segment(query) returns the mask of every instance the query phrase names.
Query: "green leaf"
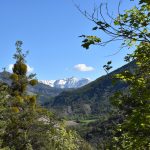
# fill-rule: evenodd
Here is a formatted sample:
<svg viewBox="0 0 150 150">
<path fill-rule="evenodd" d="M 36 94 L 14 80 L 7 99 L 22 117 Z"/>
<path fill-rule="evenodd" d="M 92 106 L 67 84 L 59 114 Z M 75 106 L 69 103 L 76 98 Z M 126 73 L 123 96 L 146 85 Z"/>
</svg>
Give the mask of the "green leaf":
<svg viewBox="0 0 150 150">
<path fill-rule="evenodd" d="M 99 27 L 95 27 L 91 30 L 97 30 L 98 28 Z"/>
</svg>

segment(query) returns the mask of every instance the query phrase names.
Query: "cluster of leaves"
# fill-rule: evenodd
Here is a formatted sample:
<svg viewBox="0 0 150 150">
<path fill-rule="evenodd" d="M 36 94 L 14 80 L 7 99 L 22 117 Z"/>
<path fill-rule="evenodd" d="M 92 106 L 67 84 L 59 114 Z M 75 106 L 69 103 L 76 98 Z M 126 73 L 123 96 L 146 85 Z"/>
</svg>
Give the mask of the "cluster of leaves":
<svg viewBox="0 0 150 150">
<path fill-rule="evenodd" d="M 124 149 L 142 149 L 149 148 L 150 146 L 150 138 L 149 140 L 150 134 L 150 85 L 150 65 L 149 67 L 150 61 L 150 43 L 141 43 L 137 48 L 131 58 L 132 58 L 136 59 L 136 63 L 138 67 L 132 72 L 126 71 L 122 73 L 117 75 L 116 77 L 121 80 L 128 83 L 129 87 L 127 91 L 125 92 L 117 92 L 114 96 L 112 102 L 118 108 L 119 108 L 120 113 L 121 111 L 125 117 L 123 122 L 122 124 L 118 124 L 117 129 L 117 133 L 119 136 L 115 135 L 114 140 L 115 142 L 114 147 L 120 147 Z"/>
<path fill-rule="evenodd" d="M 101 39 L 95 36 L 90 36 L 82 35 L 79 37 L 83 37 L 85 39 L 81 42 L 83 42 L 82 46 L 87 49 L 88 49 L 90 45 L 94 45 L 100 43 L 101 41 Z"/>
<path fill-rule="evenodd" d="M 36 102 L 36 95 L 28 95 L 26 91 L 27 87 L 29 84 L 33 86 L 38 82 L 34 78 L 35 74 L 27 75 L 27 67 L 26 63 L 25 58 L 27 54 L 23 54 L 21 49 L 22 43 L 21 41 L 16 41 L 16 52 L 14 56 L 16 63 L 14 64 L 13 71 L 12 75 L 10 76 L 11 80 L 11 86 L 6 85 L 0 86 L 0 110 L 1 114 L 0 129 L 0 148 L 4 149 L 19 150 L 43 150 L 41 149 L 48 150 L 75 150 L 83 149 L 83 143 L 85 143 L 74 131 L 66 130 L 64 126 L 60 123 L 52 113 L 47 110 L 40 107 Z"/>
<path fill-rule="evenodd" d="M 112 69 L 111 63 L 113 62 L 109 61 L 108 61 L 106 65 L 103 66 L 103 67 L 107 74 L 108 74 L 109 70 Z"/>
</svg>

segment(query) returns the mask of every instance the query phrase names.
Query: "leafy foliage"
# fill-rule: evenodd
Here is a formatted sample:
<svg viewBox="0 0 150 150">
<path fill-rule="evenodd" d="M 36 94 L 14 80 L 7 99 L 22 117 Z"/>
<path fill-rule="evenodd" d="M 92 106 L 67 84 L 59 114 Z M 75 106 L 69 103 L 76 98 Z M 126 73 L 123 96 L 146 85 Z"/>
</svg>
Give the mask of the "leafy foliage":
<svg viewBox="0 0 150 150">
<path fill-rule="evenodd" d="M 149 62 L 150 55 L 149 50 L 150 52 L 150 44 L 148 43 L 141 43 L 141 44 L 137 46 L 137 48 L 131 58 L 137 59 L 136 60 L 136 64 L 137 62 L 138 67 L 134 73 L 128 72 L 127 71 L 117 75 L 117 77 L 130 85 L 127 93 L 125 93 L 119 92 L 114 95 L 112 103 L 113 102 L 120 110 L 124 114 L 125 118 L 123 123 L 118 125 L 118 129 L 117 127 L 118 132 L 120 132 L 121 136 L 116 136 L 115 135 L 114 140 L 117 144 L 116 146 L 118 147 L 118 142 L 121 148 L 128 149 L 132 148 L 141 149 L 149 148 L 150 146 L 150 138 L 149 140 L 150 134 L 150 117 L 149 119 L 150 111 L 150 103 L 149 105 L 150 97 L 150 67 L 149 68 L 150 60 Z"/>
<path fill-rule="evenodd" d="M 111 42 L 116 41 L 122 41 L 122 47 L 126 47 L 129 48 L 134 47 L 135 49 L 133 53 L 125 56 L 125 61 L 130 62 L 128 61 L 135 60 L 137 67 L 133 72 L 127 70 L 115 76 L 117 79 L 129 85 L 128 90 L 124 91 L 118 91 L 112 99 L 112 103 L 119 109 L 119 113 L 123 114 L 124 118 L 123 122 L 117 125 L 113 139 L 114 145 L 109 149 L 124 149 L 128 150 L 133 149 L 142 150 L 150 148 L 150 116 L 149 118 L 150 112 L 150 34 L 149 30 L 150 24 L 150 0 L 139 0 L 139 4 L 137 8 L 136 6 L 129 10 L 126 10 L 124 14 L 120 14 L 120 5 L 119 3 L 118 10 L 119 15 L 115 18 L 111 16 L 106 5 L 106 9 L 107 15 L 114 24 L 108 24 L 102 13 L 102 4 L 98 10 L 94 10 L 94 12 L 92 15 L 82 12 L 87 18 L 93 21 L 97 25 L 93 29 L 102 31 L 111 37 L 108 41 L 104 41 L 99 44 L 103 46 Z M 103 67 L 107 70 L 107 67 L 109 67 L 109 63 Z M 100 12 L 100 18 L 97 18 L 97 13 Z M 91 42 L 87 47 L 94 43 Z M 98 36 L 94 38 L 99 38 Z M 83 44 L 82 46 L 86 48 Z"/>
<path fill-rule="evenodd" d="M 97 43 L 101 42 L 100 38 L 99 38 L 95 36 L 89 36 L 81 35 L 83 36 L 79 36 L 84 38 L 85 39 L 81 42 L 83 42 L 82 46 L 87 49 L 89 48 L 89 46 L 93 44 L 94 45 L 95 44 L 99 44 Z M 94 30 L 96 29 L 94 28 L 93 28 Z"/>
<path fill-rule="evenodd" d="M 7 110 L 6 104 L 9 97 L 8 96 L 8 86 L 6 84 L 2 83 L 0 83 L 0 115 L 1 113 L 0 118 L 0 148 L 2 144 L 2 141 L 3 143 L 2 137 L 5 132 L 5 130 L 7 123 L 5 119 L 6 118 Z"/>
</svg>

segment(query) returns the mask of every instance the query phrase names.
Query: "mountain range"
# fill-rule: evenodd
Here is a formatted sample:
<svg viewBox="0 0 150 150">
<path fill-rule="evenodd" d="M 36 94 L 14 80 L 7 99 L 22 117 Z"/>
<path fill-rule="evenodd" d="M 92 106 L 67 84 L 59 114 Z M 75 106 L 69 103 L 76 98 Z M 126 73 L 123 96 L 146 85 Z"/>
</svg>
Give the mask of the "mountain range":
<svg viewBox="0 0 150 150">
<path fill-rule="evenodd" d="M 75 89 L 73 88 L 78 88 L 83 86 L 91 82 L 91 80 L 86 78 L 79 79 L 74 77 L 70 77 L 72 78 L 68 78 L 57 80 L 39 80 L 38 84 L 33 87 L 32 86 L 28 86 L 27 92 L 29 93 L 27 94 L 37 94 L 38 96 L 38 101 L 41 105 L 47 103 L 51 102 L 51 99 L 56 96 L 60 94 L 61 92 L 65 91 L 69 91 Z M 11 73 L 5 71 L 0 73 L 0 81 L 3 82 L 4 82 L 10 85 L 11 84 L 11 80 L 9 78 L 11 74 Z"/>
<path fill-rule="evenodd" d="M 64 89 L 73 88 L 78 88 L 83 86 L 91 82 L 91 80 L 87 78 L 85 78 L 79 79 L 75 77 L 70 77 L 72 78 L 68 78 L 56 80 L 39 80 L 39 83 L 42 83 L 50 86 L 51 87 Z"/>
<path fill-rule="evenodd" d="M 50 81 L 49 83 L 45 81 L 40 81 L 36 86 L 32 87 L 33 86 L 28 86 L 28 93 L 31 94 L 37 94 L 38 96 L 38 101 L 40 104 L 53 111 L 60 116 L 65 116 L 69 117 L 78 116 L 84 115 L 82 116 L 95 115 L 102 115 L 111 112 L 112 107 L 109 100 L 112 95 L 117 91 L 126 89 L 128 86 L 124 83 L 118 80 L 116 84 L 112 84 L 114 75 L 126 70 L 128 70 L 133 71 L 136 66 L 134 62 L 132 62 L 128 64 L 121 67 L 110 73 L 103 76 L 102 76 L 94 81 L 90 82 L 89 79 L 83 79 L 79 80 L 79 79 L 73 77 L 71 78 L 60 80 Z M 10 73 L 8 72 L 4 72 L 0 73 L 0 81 L 10 84 L 11 80 L 9 79 Z M 45 84 L 50 84 L 48 85 Z"/>
<path fill-rule="evenodd" d="M 100 115 L 104 116 L 112 111 L 112 106 L 110 103 L 110 98 L 116 91 L 125 90 L 127 89 L 128 85 L 121 81 L 117 81 L 114 85 L 113 83 L 114 79 L 114 75 L 126 71 L 124 70 L 134 71 L 135 66 L 136 68 L 135 62 L 130 62 L 130 63 L 123 66 L 110 73 L 103 76 L 99 78 L 80 88 L 74 90 L 68 91 L 64 91 L 55 97 L 53 99 L 50 104 L 46 103 L 45 106 L 46 107 L 54 110 L 57 115 L 62 116 L 71 117 L 78 116 L 97 116 L 95 115 L 100 116 Z"/>
<path fill-rule="evenodd" d="M 42 83 L 38 83 L 38 84 L 34 86 L 30 86 L 30 84 L 27 88 L 28 95 L 29 94 L 34 94 L 38 95 L 38 102 L 41 104 L 48 102 L 47 101 L 49 102 L 51 99 L 51 97 L 54 97 L 58 95 L 63 91 L 65 91 L 65 89 L 63 89 L 51 87 L 48 85 Z M 5 72 L 0 72 L 0 82 L 4 82 L 8 84 L 9 86 L 11 83 L 10 77 L 11 73 L 9 72 L 3 71 Z"/>
</svg>

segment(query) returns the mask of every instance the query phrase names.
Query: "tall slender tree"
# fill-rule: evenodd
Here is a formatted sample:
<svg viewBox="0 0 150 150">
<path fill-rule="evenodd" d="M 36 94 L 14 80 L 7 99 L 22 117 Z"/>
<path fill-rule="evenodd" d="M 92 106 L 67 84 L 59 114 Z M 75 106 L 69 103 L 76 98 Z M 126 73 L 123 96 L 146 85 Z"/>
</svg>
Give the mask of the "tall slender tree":
<svg viewBox="0 0 150 150">
<path fill-rule="evenodd" d="M 27 95 L 26 90 L 28 84 L 33 85 L 34 85 L 38 82 L 34 79 L 33 80 L 34 75 L 32 74 L 28 76 L 27 75 L 27 66 L 25 63 L 25 58 L 27 54 L 23 54 L 22 51 L 21 47 L 23 43 L 21 42 L 23 41 L 17 41 L 16 44 L 16 54 L 14 55 L 14 59 L 16 59 L 16 62 L 13 67 L 13 72 L 11 76 L 10 77 L 12 82 L 10 88 L 10 99 L 8 104 L 9 106 L 9 117 L 8 124 L 6 128 L 6 131 L 3 138 L 3 145 L 7 145 L 11 148 L 20 149 L 26 149 L 28 145 L 29 141 L 28 136 L 28 131 L 31 126 L 33 121 L 34 121 L 36 112 L 36 96 L 31 96 Z"/>
</svg>

